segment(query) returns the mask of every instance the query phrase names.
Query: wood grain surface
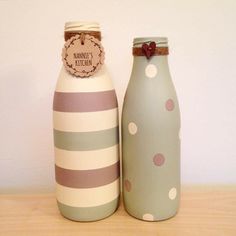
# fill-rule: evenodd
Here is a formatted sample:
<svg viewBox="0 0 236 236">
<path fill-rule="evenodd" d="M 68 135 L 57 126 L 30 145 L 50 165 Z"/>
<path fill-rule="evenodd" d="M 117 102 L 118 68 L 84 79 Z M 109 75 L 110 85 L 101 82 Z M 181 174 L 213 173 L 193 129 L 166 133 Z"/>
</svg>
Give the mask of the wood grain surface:
<svg viewBox="0 0 236 236">
<path fill-rule="evenodd" d="M 16 235 L 19 236 L 35 235 L 64 236 L 68 235 L 87 236 L 94 235 L 101 236 L 126 235 L 135 236 L 139 235 L 172 236 L 183 236 L 187 235 L 194 236 L 226 236 L 236 236 L 236 186 L 196 186 L 194 187 L 184 187 L 181 196 L 181 206 L 178 214 L 174 217 L 168 220 L 160 222 L 146 222 L 138 220 L 128 215 L 125 211 L 122 203 L 117 211 L 111 216 L 101 221 L 86 223 L 73 222 L 62 217 L 58 211 L 54 193 L 34 194 L 22 194 L 0 195 L 0 236 Z"/>
</svg>

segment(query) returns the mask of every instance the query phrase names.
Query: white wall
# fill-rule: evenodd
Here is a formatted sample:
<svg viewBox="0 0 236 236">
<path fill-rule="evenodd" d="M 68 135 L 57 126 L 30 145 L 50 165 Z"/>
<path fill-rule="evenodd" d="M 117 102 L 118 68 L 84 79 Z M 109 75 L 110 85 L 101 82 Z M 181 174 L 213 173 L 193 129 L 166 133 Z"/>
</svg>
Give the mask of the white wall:
<svg viewBox="0 0 236 236">
<path fill-rule="evenodd" d="M 31 191 L 52 191 L 54 187 L 54 166 L 51 113 L 53 92 L 61 63 L 61 49 L 63 45 L 63 27 L 65 21 L 76 20 L 94 20 L 100 22 L 102 28 L 103 42 L 106 52 L 106 63 L 110 70 L 118 96 L 120 107 L 122 106 L 123 98 L 128 81 L 132 65 L 131 45 L 134 36 L 165 36 L 169 37 L 170 52 L 169 61 L 173 79 L 179 98 L 182 116 L 182 180 L 183 184 L 198 183 L 236 183 L 236 153 L 235 149 L 236 135 L 236 34 L 235 26 L 236 18 L 236 0 L 217 1 L 211 0 L 181 0 L 177 1 L 163 0 L 130 1 L 100 0 L 93 1 L 75 0 L 49 1 L 19 0 L 0 0 L 0 138 L 1 142 L 0 151 L 0 192 Z"/>
</svg>

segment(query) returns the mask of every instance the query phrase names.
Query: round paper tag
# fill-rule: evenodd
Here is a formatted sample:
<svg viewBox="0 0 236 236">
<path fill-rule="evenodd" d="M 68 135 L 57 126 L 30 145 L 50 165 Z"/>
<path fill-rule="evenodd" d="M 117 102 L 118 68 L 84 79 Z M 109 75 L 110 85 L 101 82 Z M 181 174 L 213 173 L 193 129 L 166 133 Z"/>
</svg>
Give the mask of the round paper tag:
<svg viewBox="0 0 236 236">
<path fill-rule="evenodd" d="M 67 71 L 74 75 L 78 77 L 88 77 L 96 73 L 101 67 L 104 62 L 104 51 L 102 46 L 99 40 L 94 37 L 87 34 L 82 36 L 79 34 L 74 36 L 67 40 L 62 51 L 62 57 L 63 63 Z"/>
</svg>

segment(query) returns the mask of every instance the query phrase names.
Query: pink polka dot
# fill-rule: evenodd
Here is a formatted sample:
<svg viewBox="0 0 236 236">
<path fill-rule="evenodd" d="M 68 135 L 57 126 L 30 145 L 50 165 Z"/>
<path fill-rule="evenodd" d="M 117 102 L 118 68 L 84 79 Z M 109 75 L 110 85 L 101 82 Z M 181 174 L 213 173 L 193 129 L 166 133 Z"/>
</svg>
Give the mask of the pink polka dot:
<svg viewBox="0 0 236 236">
<path fill-rule="evenodd" d="M 131 191 L 131 185 L 130 181 L 126 179 L 124 182 L 124 186 L 126 191 L 129 192 Z"/>
<path fill-rule="evenodd" d="M 155 155 L 153 159 L 154 164 L 157 166 L 162 166 L 164 164 L 165 160 L 165 157 L 161 154 L 159 153 Z"/>
<path fill-rule="evenodd" d="M 174 109 L 175 105 L 173 100 L 172 99 L 168 99 L 166 102 L 165 106 L 168 111 L 172 111 Z"/>
</svg>

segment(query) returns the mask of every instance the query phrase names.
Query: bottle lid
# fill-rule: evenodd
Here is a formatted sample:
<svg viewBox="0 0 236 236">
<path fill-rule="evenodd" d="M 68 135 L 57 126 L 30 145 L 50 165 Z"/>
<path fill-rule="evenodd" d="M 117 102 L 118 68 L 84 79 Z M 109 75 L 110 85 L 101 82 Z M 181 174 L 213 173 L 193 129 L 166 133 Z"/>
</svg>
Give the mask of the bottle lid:
<svg viewBox="0 0 236 236">
<path fill-rule="evenodd" d="M 168 41 L 167 37 L 136 37 L 138 38 L 134 38 L 133 43 L 133 47 L 143 47 L 141 46 L 145 43 L 150 44 L 148 43 L 155 42 L 157 46 L 158 47 L 168 47 Z"/>
<path fill-rule="evenodd" d="M 66 32 L 71 31 L 100 31 L 100 28 L 98 23 L 96 22 L 89 22 L 77 21 L 74 21 L 70 22 L 66 22 L 65 25 L 65 30 Z"/>
</svg>

